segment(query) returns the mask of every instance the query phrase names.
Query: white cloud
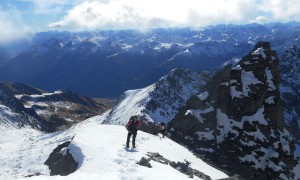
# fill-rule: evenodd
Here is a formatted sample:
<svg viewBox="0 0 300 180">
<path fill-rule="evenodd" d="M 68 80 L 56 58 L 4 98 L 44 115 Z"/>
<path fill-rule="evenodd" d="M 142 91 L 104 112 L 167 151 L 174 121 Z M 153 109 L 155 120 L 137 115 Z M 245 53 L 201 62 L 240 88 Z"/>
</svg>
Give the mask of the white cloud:
<svg viewBox="0 0 300 180">
<path fill-rule="evenodd" d="M 256 17 L 256 19 L 249 21 L 252 23 L 257 23 L 261 24 L 266 23 L 269 21 L 268 18 L 267 18 L 263 16 L 260 16 Z"/>
<path fill-rule="evenodd" d="M 220 23 L 241 23 L 246 21 L 248 22 L 257 16 L 257 5 L 254 0 L 212 0 L 208 1 L 190 0 L 113 0 L 107 1 L 96 0 L 92 1 L 86 1 L 72 8 L 62 20 L 49 24 L 50 27 L 58 27 L 70 30 L 99 29 L 111 29 L 134 28 L 144 28 L 190 26 L 196 27 Z"/>
<path fill-rule="evenodd" d="M 27 35 L 28 37 L 29 29 L 23 22 L 20 14 L 17 10 L 11 9 L 4 10 L 0 8 L 0 44 L 6 43 L 23 38 L 26 38 Z"/>
<path fill-rule="evenodd" d="M 300 14 L 299 12 L 300 8 L 300 4 L 299 0 L 264 0 L 261 5 L 260 11 L 261 10 L 271 14 L 274 19 L 281 21 L 300 21 Z"/>
</svg>

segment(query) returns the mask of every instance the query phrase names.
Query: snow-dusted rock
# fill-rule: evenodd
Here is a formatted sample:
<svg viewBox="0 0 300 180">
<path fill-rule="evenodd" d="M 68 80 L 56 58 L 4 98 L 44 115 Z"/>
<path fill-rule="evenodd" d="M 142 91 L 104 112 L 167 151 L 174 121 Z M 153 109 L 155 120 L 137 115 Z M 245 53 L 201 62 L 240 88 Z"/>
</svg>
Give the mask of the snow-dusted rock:
<svg viewBox="0 0 300 180">
<path fill-rule="evenodd" d="M 188 100 L 186 105 L 175 117 L 168 125 L 174 130 L 170 132 L 172 138 L 190 147 L 193 151 L 202 155 L 209 161 L 233 173 L 238 174 L 247 179 L 275 179 L 279 177 L 283 179 L 295 179 L 300 178 L 294 169 L 299 163 L 299 159 L 295 153 L 295 144 L 294 140 L 286 129 L 283 116 L 284 112 L 279 90 L 280 78 L 280 72 L 278 67 L 279 61 L 275 51 L 270 50 L 270 43 L 260 42 L 255 45 L 254 50 L 244 57 L 236 66 L 237 68 L 226 67 L 215 75 L 205 87 L 203 87 L 203 92 L 207 91 L 209 95 L 206 99 L 200 100 L 197 96 L 193 96 Z"/>
<path fill-rule="evenodd" d="M 104 123 L 111 124 L 116 124 L 123 125 L 127 123 L 130 117 L 130 116 L 137 115 L 144 117 L 144 120 L 154 123 L 161 122 L 168 123 L 175 115 L 178 112 L 179 108 L 185 105 L 187 99 L 198 92 L 199 90 L 205 83 L 198 74 L 189 70 L 185 69 L 173 69 L 170 73 L 163 77 L 157 82 L 143 89 L 131 90 L 126 91 L 121 97 L 118 104 L 110 111 L 108 116 Z"/>
</svg>

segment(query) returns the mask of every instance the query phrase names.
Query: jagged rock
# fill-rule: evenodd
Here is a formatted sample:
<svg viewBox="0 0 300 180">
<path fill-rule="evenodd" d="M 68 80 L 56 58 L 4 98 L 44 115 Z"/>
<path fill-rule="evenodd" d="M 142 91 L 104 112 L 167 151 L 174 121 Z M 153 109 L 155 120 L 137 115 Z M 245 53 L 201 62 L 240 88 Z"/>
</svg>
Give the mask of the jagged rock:
<svg viewBox="0 0 300 180">
<path fill-rule="evenodd" d="M 54 149 L 47 160 L 46 160 L 44 164 L 48 166 L 51 171 L 50 174 L 52 176 L 56 175 L 60 175 L 65 176 L 70 174 L 76 171 L 78 166 L 78 165 L 77 161 L 76 163 L 73 157 L 68 151 L 68 149 L 65 149 L 65 153 L 61 153 L 62 149 L 65 148 L 67 148 L 71 142 L 71 140 L 60 145 Z"/>
<path fill-rule="evenodd" d="M 148 162 L 152 159 L 149 158 L 147 159 L 144 157 L 142 157 L 140 161 L 136 163 L 138 164 L 142 166 L 143 166 L 147 167 L 152 168 L 151 164 Z"/>
<path fill-rule="evenodd" d="M 152 160 L 166 165 L 170 165 L 170 166 L 184 174 L 188 175 L 189 177 L 193 178 L 194 175 L 202 179 L 206 180 L 210 180 L 211 178 L 203 173 L 195 169 L 191 169 L 193 168 L 189 167 L 190 163 L 188 161 L 182 162 L 177 162 L 171 161 L 165 158 L 158 153 L 148 152 L 147 155 L 149 158 L 142 157 L 141 159 L 137 164 L 151 168 L 151 164 L 149 162 Z"/>
<path fill-rule="evenodd" d="M 227 66 L 213 77 L 211 79 L 203 89 L 201 93 L 190 98 L 185 105 L 168 125 L 171 138 L 185 145 L 201 156 L 207 161 L 217 165 L 233 174 L 237 174 L 246 179 L 275 179 L 279 177 L 285 179 L 291 179 L 295 176 L 293 169 L 299 162 L 294 154 L 295 148 L 295 144 L 289 133 L 285 128 L 283 112 L 284 112 L 283 104 L 280 96 L 279 87 L 281 81 L 279 67 L 278 69 L 279 59 L 274 51 L 270 50 L 270 43 L 264 42 L 259 42 L 251 52 L 247 55 L 234 67 Z M 187 127 L 193 128 L 183 128 L 180 126 Z"/>
</svg>

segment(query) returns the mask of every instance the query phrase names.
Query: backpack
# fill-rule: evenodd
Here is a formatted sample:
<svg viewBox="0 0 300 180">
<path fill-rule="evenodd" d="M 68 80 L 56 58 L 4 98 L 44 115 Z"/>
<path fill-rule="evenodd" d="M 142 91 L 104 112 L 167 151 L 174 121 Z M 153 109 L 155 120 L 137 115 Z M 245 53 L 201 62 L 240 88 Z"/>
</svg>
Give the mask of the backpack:
<svg viewBox="0 0 300 180">
<path fill-rule="evenodd" d="M 125 126 L 128 131 L 135 132 L 138 130 L 138 126 L 139 126 L 143 123 L 140 121 L 136 121 L 134 120 L 138 120 L 138 116 L 131 116 L 129 121 L 128 122 Z"/>
</svg>

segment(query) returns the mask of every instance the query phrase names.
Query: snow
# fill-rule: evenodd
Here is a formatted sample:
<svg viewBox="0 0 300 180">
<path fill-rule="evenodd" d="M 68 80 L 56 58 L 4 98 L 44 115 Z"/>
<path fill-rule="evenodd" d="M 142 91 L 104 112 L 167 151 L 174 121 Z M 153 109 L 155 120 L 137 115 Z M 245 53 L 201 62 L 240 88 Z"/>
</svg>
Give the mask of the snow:
<svg viewBox="0 0 300 180">
<path fill-rule="evenodd" d="M 227 86 L 229 86 L 229 82 L 224 82 L 220 83 L 220 85 Z"/>
<path fill-rule="evenodd" d="M 185 116 L 190 115 L 194 115 L 192 110 L 187 110 L 185 114 Z"/>
<path fill-rule="evenodd" d="M 268 97 L 266 100 L 265 98 L 265 103 L 270 104 L 274 104 L 275 102 L 274 101 L 274 97 L 276 96 L 272 96 Z"/>
<path fill-rule="evenodd" d="M 294 167 L 293 170 L 295 174 L 295 177 L 300 177 L 300 163 Z"/>
<path fill-rule="evenodd" d="M 205 92 L 204 92 L 197 96 L 201 101 L 206 100 L 208 98 L 209 94 L 206 90 Z"/>
<path fill-rule="evenodd" d="M 230 80 L 231 87 L 230 88 L 231 97 L 243 97 L 248 96 L 251 91 L 249 87 L 250 86 L 254 84 L 263 84 L 262 82 L 257 79 L 254 75 L 252 71 L 247 71 L 243 70 L 242 69 L 241 74 L 242 92 L 237 90 L 236 91 L 236 86 L 232 85 L 238 81 L 234 80 Z"/>
<path fill-rule="evenodd" d="M 0 158 L 0 174 L 1 178 L 8 179 L 24 178 L 26 176 L 34 174 L 38 172 L 42 174 L 41 176 L 31 177 L 26 179 L 50 180 L 61 179 L 70 179 L 74 180 L 89 179 L 99 179 L 99 177 L 107 179 L 139 179 L 143 180 L 162 179 L 191 179 L 170 166 L 151 161 L 152 169 L 136 164 L 142 157 L 146 157 L 147 152 L 157 152 L 165 158 L 176 162 L 178 161 L 183 162 L 186 160 L 190 162 L 190 167 L 198 170 L 209 176 L 213 179 L 228 178 L 226 174 L 210 166 L 198 158 L 184 147 L 167 138 L 162 138 L 139 131 L 136 140 L 137 149 L 125 149 L 124 144 L 127 134 L 126 130 L 123 126 L 111 125 L 101 125 L 102 117 L 98 116 L 89 119 L 65 131 L 49 134 L 45 134 L 29 128 L 19 129 L 6 129 L 0 132 L 0 147 L 1 151 Z M 49 169 L 44 163 L 54 148 L 58 145 L 71 139 L 75 135 L 68 148 L 75 160 L 79 165 L 78 170 L 67 176 L 49 176 Z M 194 179 L 200 179 L 195 176 Z M 65 148 L 62 153 L 66 151 Z"/>
<path fill-rule="evenodd" d="M 198 119 L 200 123 L 203 123 L 205 119 L 204 120 L 201 116 L 201 114 L 204 114 L 214 111 L 214 108 L 211 106 L 210 106 L 207 108 L 202 110 L 198 109 L 191 109 L 186 112 L 185 115 L 189 114 L 193 115 Z"/>
<path fill-rule="evenodd" d="M 29 121 L 30 119 L 30 118 L 25 120 L 25 122 L 21 115 L 14 112 L 13 110 L 6 106 L 0 104 L 0 127 L 16 127 L 23 126 L 24 122 L 26 125 L 26 121 Z"/>
<path fill-rule="evenodd" d="M 123 97 L 120 101 L 111 111 L 109 115 L 109 117 L 112 121 L 108 122 L 113 124 L 124 125 L 129 120 L 131 116 L 136 115 L 142 115 L 142 111 L 146 108 L 144 106 L 147 101 L 147 97 L 149 97 L 149 93 L 155 88 L 154 84 L 143 89 L 131 90 L 126 91 L 123 96 Z"/>
<path fill-rule="evenodd" d="M 118 104 L 111 110 L 105 123 L 111 124 L 122 125 L 126 124 L 131 115 L 140 115 L 144 117 L 147 121 L 154 122 L 163 122 L 167 124 L 170 120 L 174 118 L 178 111 L 180 107 L 184 106 L 188 98 L 198 93 L 198 90 L 204 83 L 197 73 L 191 72 L 188 70 L 181 69 L 179 70 L 174 69 L 167 75 L 163 77 L 156 83 L 142 89 L 130 90 L 126 91 L 122 96 Z"/>
<path fill-rule="evenodd" d="M 270 148 L 267 149 L 262 147 L 259 149 L 254 151 L 250 154 L 243 156 L 245 157 L 240 157 L 240 160 L 246 162 L 252 162 L 255 164 L 251 166 L 255 167 L 253 168 L 265 170 L 267 167 L 272 169 L 275 171 L 282 171 L 282 166 L 284 166 L 286 165 L 282 162 L 279 163 L 280 166 L 276 165 L 270 158 L 278 158 L 279 155 L 278 152 L 277 152 Z M 264 152 L 259 154 L 263 154 L 262 156 L 257 154 L 257 152 Z"/>
<path fill-rule="evenodd" d="M 239 66 L 241 65 L 238 65 L 234 67 L 233 66 L 232 70 L 236 70 L 239 71 L 243 69 Z"/>
<path fill-rule="evenodd" d="M 154 50 L 162 51 L 160 50 L 164 49 L 170 49 L 172 47 L 173 43 L 160 43 L 160 45 L 154 47 Z"/>
<path fill-rule="evenodd" d="M 263 48 L 262 47 L 257 49 L 251 54 L 254 55 L 260 55 L 264 58 L 262 59 L 266 59 L 267 56 L 266 55 Z"/>
<path fill-rule="evenodd" d="M 60 90 L 58 90 L 53 93 L 44 93 L 40 95 L 39 94 L 29 95 L 23 94 L 19 95 L 15 95 L 16 98 L 19 99 L 20 99 L 24 96 L 32 97 L 33 98 L 37 98 L 41 97 L 50 96 L 55 94 L 59 94 L 64 93 Z"/>
<path fill-rule="evenodd" d="M 255 142 L 251 141 L 246 142 L 241 140 L 240 139 L 240 143 L 245 146 L 250 146 L 248 147 L 253 146 L 257 145 L 256 144 Z"/>
<path fill-rule="evenodd" d="M 268 90 L 272 91 L 276 90 L 276 88 L 272 80 L 273 78 L 273 76 L 271 70 L 267 67 L 265 70 L 265 71 L 267 77 L 267 81 L 266 81 L 268 85 Z"/>
<path fill-rule="evenodd" d="M 249 85 L 254 84 L 263 84 L 262 82 L 257 79 L 254 75 L 252 71 L 247 71 L 249 72 L 242 70 L 241 79 L 243 87 L 243 91 L 244 95 L 248 95 L 248 94 L 251 90 L 249 89 Z"/>
<path fill-rule="evenodd" d="M 197 150 L 208 152 L 213 153 L 215 151 L 211 148 L 197 148 Z"/>
<path fill-rule="evenodd" d="M 235 129 L 240 128 L 238 129 L 243 129 L 243 126 L 245 122 L 249 122 L 249 123 L 253 124 L 253 122 L 257 122 L 261 124 L 266 126 L 268 125 L 268 121 L 264 118 L 264 107 L 263 107 L 259 109 L 258 109 L 256 113 L 250 116 L 245 116 L 242 118 L 240 122 L 229 118 L 228 116 L 219 109 L 217 109 L 217 111 L 218 129 L 220 130 L 220 134 L 217 138 L 217 142 L 219 143 L 224 141 L 227 136 L 228 133 L 231 133 L 236 135 L 236 136 L 240 133 Z M 255 129 L 257 130 L 254 132 L 248 132 L 244 131 L 244 133 L 254 137 L 256 137 L 254 138 L 263 142 L 267 140 L 267 139 L 259 129 Z"/>
<path fill-rule="evenodd" d="M 235 120 L 228 118 L 228 116 L 219 109 L 217 109 L 217 115 L 216 115 L 218 122 L 218 128 L 220 133 L 217 137 L 217 143 L 220 143 L 224 141 L 227 136 L 227 135 L 229 132 L 233 134 L 238 135 L 238 131 L 237 131 L 232 127 L 236 126 L 240 128 L 242 128 L 240 123 L 235 121 Z"/>
<path fill-rule="evenodd" d="M 123 51 L 127 51 L 133 48 L 133 46 L 128 44 L 122 44 L 121 48 Z"/>
</svg>

